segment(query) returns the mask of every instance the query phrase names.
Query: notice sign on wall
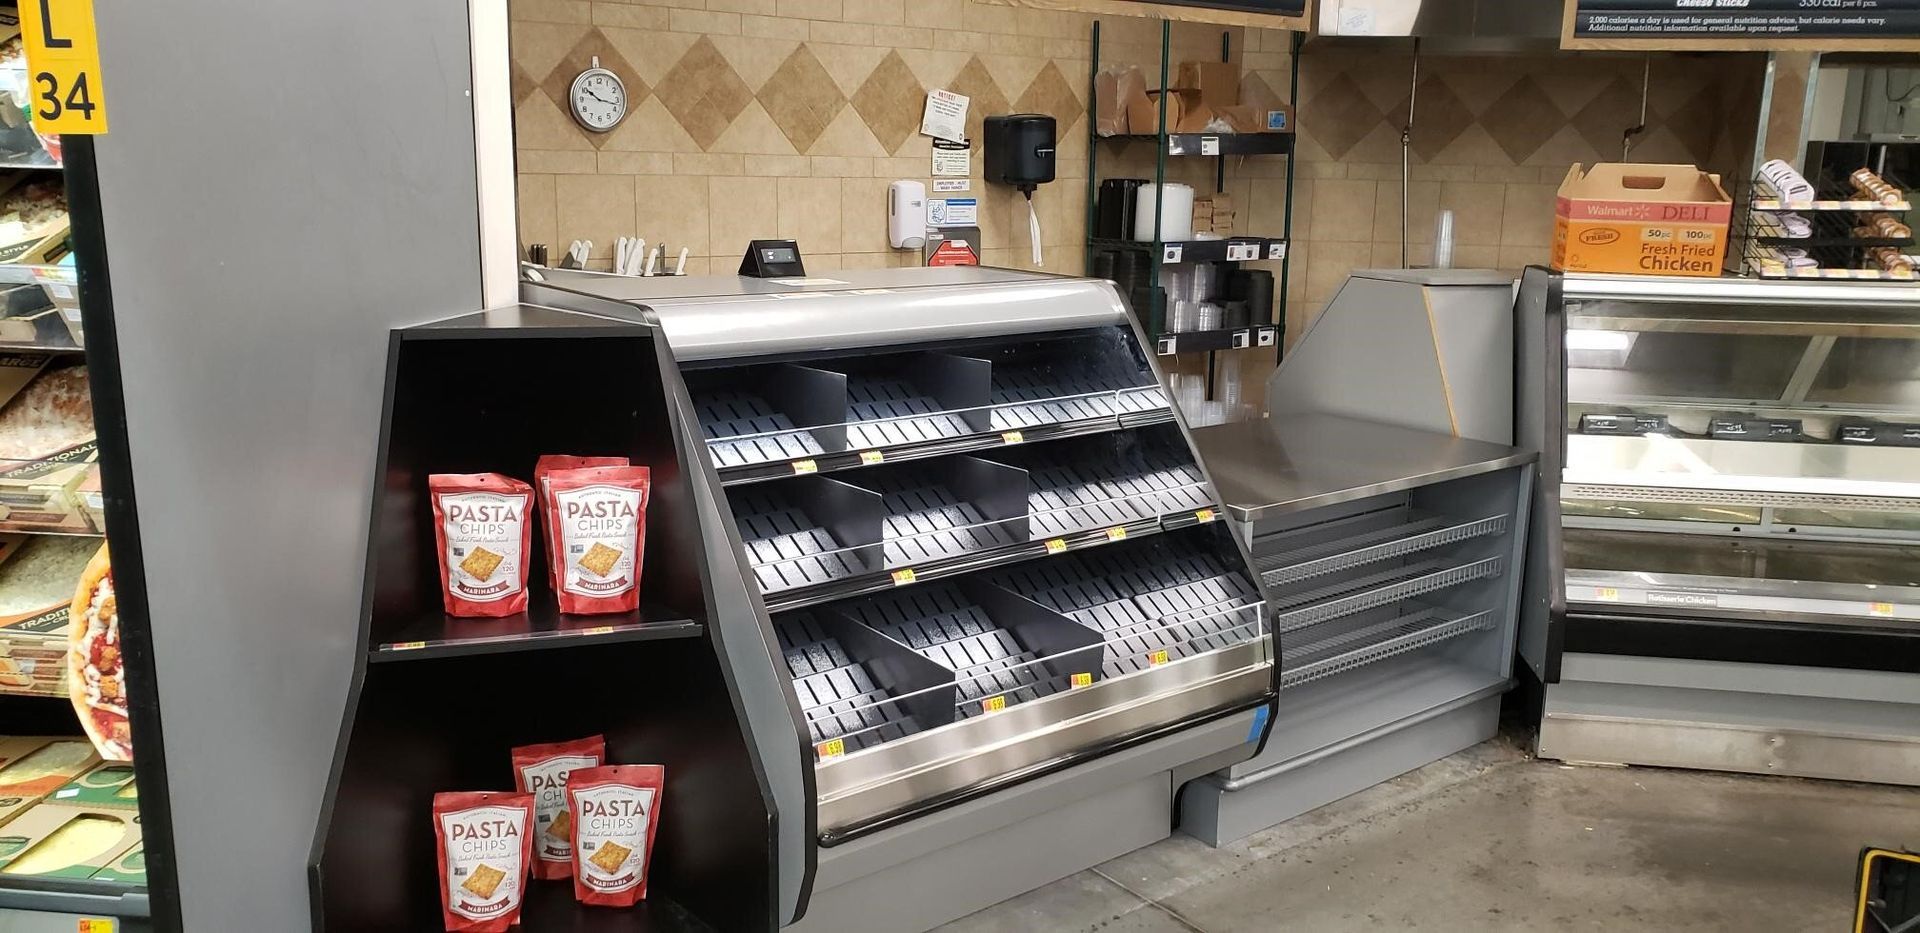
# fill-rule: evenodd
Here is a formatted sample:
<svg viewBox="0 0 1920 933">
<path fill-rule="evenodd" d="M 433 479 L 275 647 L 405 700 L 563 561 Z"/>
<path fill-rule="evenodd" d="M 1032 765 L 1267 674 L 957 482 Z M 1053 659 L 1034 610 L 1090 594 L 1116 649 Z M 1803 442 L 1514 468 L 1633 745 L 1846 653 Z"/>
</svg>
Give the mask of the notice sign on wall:
<svg viewBox="0 0 1920 933">
<path fill-rule="evenodd" d="M 1793 48 L 1798 43 L 1819 43 L 1820 49 L 1894 49 L 1920 46 L 1920 0 L 1569 0 L 1569 19 L 1565 44 L 1575 47 L 1694 48 Z"/>
</svg>

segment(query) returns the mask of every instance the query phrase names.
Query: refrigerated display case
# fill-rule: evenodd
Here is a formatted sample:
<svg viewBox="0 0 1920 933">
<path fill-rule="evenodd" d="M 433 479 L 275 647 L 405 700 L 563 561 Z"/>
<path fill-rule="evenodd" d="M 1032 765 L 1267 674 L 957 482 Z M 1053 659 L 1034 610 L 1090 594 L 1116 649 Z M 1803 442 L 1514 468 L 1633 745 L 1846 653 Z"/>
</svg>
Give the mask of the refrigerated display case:
<svg viewBox="0 0 1920 933">
<path fill-rule="evenodd" d="M 1521 291 L 1521 423 L 1545 453 L 1535 532 L 1523 653 L 1544 688 L 1540 751 L 1543 757 L 1708 768 L 1904 783 L 1920 781 L 1920 533 L 1920 289 L 1910 285 L 1772 282 L 1565 275 L 1530 268 Z"/>
<path fill-rule="evenodd" d="M 525 301 L 658 327 L 670 352 L 690 459 L 723 547 L 711 554 L 717 630 L 779 812 L 781 884 L 802 929 L 895 931 L 928 928 L 1169 835 L 1181 782 L 1255 753 L 1276 694 L 1274 647 L 1245 549 L 1226 529 L 1213 490 L 1118 294 L 1105 282 L 978 268 L 840 271 L 826 279 L 640 278 L 540 269 L 522 291 Z"/>
</svg>

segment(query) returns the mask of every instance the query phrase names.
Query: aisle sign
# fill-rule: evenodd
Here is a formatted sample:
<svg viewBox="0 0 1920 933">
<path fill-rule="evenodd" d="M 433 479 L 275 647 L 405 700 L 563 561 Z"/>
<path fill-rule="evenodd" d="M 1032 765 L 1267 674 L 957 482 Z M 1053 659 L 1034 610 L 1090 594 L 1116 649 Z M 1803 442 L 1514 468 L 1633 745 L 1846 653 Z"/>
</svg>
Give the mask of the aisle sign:
<svg viewBox="0 0 1920 933">
<path fill-rule="evenodd" d="M 108 120 L 103 90 L 92 0 L 24 0 L 20 7 L 22 37 L 28 64 L 28 92 L 31 121 L 36 131 L 45 134 L 97 135 L 108 132 Z"/>
<path fill-rule="evenodd" d="M 1563 40 L 1564 47 L 1645 48 L 1655 49 L 1722 48 L 1768 49 L 1818 46 L 1821 50 L 1920 48 L 1920 3 L 1915 0 L 1569 0 Z"/>
</svg>

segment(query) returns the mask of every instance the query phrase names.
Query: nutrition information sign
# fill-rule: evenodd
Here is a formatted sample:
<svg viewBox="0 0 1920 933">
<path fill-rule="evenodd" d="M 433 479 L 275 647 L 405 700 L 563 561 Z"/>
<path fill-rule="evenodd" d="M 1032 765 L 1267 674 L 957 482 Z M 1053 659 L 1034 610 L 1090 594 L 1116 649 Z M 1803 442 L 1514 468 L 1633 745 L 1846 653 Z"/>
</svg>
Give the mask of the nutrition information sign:
<svg viewBox="0 0 1920 933">
<path fill-rule="evenodd" d="M 1920 0 L 1567 0 L 1562 46 L 1571 49 L 1879 51 L 1920 51 Z"/>
</svg>

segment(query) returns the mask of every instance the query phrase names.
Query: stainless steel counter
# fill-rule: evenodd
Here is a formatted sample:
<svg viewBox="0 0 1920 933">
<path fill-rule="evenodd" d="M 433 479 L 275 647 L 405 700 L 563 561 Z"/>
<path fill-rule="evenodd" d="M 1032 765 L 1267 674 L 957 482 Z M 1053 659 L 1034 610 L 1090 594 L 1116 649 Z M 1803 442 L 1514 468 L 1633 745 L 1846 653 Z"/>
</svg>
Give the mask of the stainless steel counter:
<svg viewBox="0 0 1920 933">
<path fill-rule="evenodd" d="M 1247 522 L 1489 472 L 1534 461 L 1536 454 L 1505 446 L 1344 417 L 1324 415 L 1299 415 L 1206 427 L 1192 433 L 1223 502 L 1234 519 Z"/>
</svg>

